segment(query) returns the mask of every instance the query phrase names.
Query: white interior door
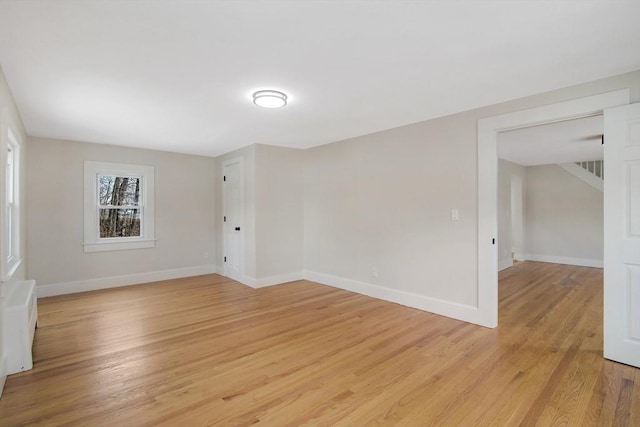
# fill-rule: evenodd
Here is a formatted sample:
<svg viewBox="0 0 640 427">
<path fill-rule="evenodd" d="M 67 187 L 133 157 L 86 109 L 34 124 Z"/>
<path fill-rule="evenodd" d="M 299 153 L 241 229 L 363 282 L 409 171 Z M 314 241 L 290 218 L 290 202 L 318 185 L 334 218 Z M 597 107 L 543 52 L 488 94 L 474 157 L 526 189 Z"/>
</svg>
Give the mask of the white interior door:
<svg viewBox="0 0 640 427">
<path fill-rule="evenodd" d="M 619 362 L 634 366 L 640 367 L 640 103 L 604 110 L 604 131 L 605 139 L 604 152 L 605 168 L 604 191 L 604 232 L 605 236 L 604 261 L 604 357 Z"/>
<path fill-rule="evenodd" d="M 224 251 L 223 257 L 224 267 L 224 275 L 237 280 L 241 280 L 243 268 L 243 258 L 244 254 L 243 250 L 242 227 L 243 203 L 243 179 L 242 163 L 241 159 L 235 159 L 224 162 L 223 167 L 223 217 Z"/>
</svg>

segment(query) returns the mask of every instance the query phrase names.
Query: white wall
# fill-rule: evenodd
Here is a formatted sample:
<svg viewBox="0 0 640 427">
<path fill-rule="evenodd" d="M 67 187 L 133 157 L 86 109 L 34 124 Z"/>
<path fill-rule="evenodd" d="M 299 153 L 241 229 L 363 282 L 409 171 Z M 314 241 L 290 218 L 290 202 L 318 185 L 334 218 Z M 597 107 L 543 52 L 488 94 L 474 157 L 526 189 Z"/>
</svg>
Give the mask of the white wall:
<svg viewBox="0 0 640 427">
<path fill-rule="evenodd" d="M 525 167 L 499 158 L 498 167 L 498 256 L 498 265 L 500 270 L 510 267 L 513 263 L 512 253 L 522 253 L 523 249 L 523 226 L 524 216 L 522 208 L 523 204 L 523 192 L 520 192 L 519 199 L 514 199 L 513 186 L 518 180 L 521 185 L 522 190 L 526 181 Z"/>
<path fill-rule="evenodd" d="M 525 234 L 526 238 L 525 253 L 526 259 L 533 260 L 601 267 L 603 266 L 603 193 L 556 165 L 526 167 L 525 216 Z"/>
<path fill-rule="evenodd" d="M 13 283 L 26 279 L 26 197 L 27 193 L 26 184 L 26 176 L 27 138 L 21 118 L 1 68 L 0 69 L 0 177 L 2 177 L 0 188 L 0 205 L 4 207 L 5 195 L 6 162 L 8 139 L 8 129 L 10 128 L 16 138 L 21 141 L 20 154 L 20 176 L 19 199 L 21 211 L 19 240 L 20 238 L 20 255 L 23 261 L 16 271 L 7 283 Z M 6 368 L 5 364 L 6 354 L 3 339 L 3 321 L 4 315 L 3 286 L 0 286 L 0 396 L 6 377 Z M 0 235 L 3 235 L 6 226 L 3 208 L 0 212 Z"/>
<path fill-rule="evenodd" d="M 32 138 L 29 142 L 28 173 L 28 274 L 42 286 L 78 289 L 118 282 L 112 275 L 118 274 L 140 282 L 139 278 L 154 279 L 148 272 L 175 271 L 181 273 L 213 271 L 212 261 L 202 259 L 205 252 L 222 267 L 221 161 L 238 156 L 244 157 L 244 206 L 245 274 L 250 285 L 271 284 L 271 278 L 302 276 L 462 319 L 469 319 L 468 312 L 477 306 L 477 235 L 477 119 L 628 87 L 633 101 L 640 101 L 640 71 L 573 87 L 372 134 L 304 151 L 249 146 L 215 159 L 103 145 Z M 93 160 L 150 164 L 156 167 L 157 247 L 151 250 L 85 254 L 82 250 L 82 161 Z M 449 219 L 453 208 L 460 210 L 459 222 Z M 277 208 L 282 203 L 292 209 Z M 275 240 L 281 235 L 286 243 Z"/>
<path fill-rule="evenodd" d="M 476 302 L 475 269 L 465 267 L 475 264 L 475 249 L 464 242 L 475 242 L 475 142 L 465 137 L 473 131 L 474 122 L 463 123 L 458 116 L 451 116 L 312 149 L 307 152 L 307 166 L 305 176 L 305 266 L 307 270 L 421 295 L 471 305 Z M 460 221 L 452 221 L 449 214 L 452 208 L 460 209 Z"/>
<path fill-rule="evenodd" d="M 378 296 L 465 320 L 472 319 L 478 296 L 478 237 L 477 124 L 480 119 L 620 89 L 629 89 L 632 103 L 640 101 L 640 71 L 631 73 L 381 132 L 311 149 L 306 152 L 305 190 L 305 266 L 308 278 Z M 451 208 L 460 208 L 460 221 L 450 221 Z M 378 269 L 378 278 L 372 275 L 372 266 Z"/>
<path fill-rule="evenodd" d="M 561 263 L 599 267 L 603 266 L 603 193 L 556 165 L 526 167 L 500 159 L 498 173 L 498 262 L 500 270 L 512 266 L 512 252 L 516 253 L 516 259 Z M 523 209 L 514 211 L 512 188 L 513 179 L 522 181 L 522 197 L 519 201 Z M 514 225 L 520 226 L 520 237 L 513 229 Z"/>
<path fill-rule="evenodd" d="M 29 278 L 36 279 L 39 297 L 49 295 L 213 272 L 216 254 L 215 219 L 215 194 L 216 164 L 212 158 L 107 145 L 36 138 L 29 138 L 27 183 L 28 225 L 27 254 Z M 148 165 L 155 167 L 155 210 L 156 248 L 90 253 L 83 252 L 83 166 L 85 160 Z"/>
<path fill-rule="evenodd" d="M 264 282 L 277 283 L 280 279 L 284 281 L 302 278 L 303 262 L 304 223 L 303 206 L 304 184 L 303 180 L 304 164 L 304 154 L 302 150 L 262 145 L 255 145 L 255 207 L 257 214 L 255 218 L 256 244 L 256 277 Z"/>
</svg>

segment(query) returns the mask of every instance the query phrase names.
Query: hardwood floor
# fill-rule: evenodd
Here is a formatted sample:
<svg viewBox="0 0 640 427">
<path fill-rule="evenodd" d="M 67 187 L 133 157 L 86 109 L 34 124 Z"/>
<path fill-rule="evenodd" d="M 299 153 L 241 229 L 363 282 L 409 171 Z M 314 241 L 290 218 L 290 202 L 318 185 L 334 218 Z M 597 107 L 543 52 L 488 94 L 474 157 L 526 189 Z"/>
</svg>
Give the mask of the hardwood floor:
<svg viewBox="0 0 640 427">
<path fill-rule="evenodd" d="M 0 404 L 0 425 L 158 426 L 241 425 L 289 426 L 308 425 L 335 426 L 391 425 L 414 426 L 515 426 L 519 425 L 640 426 L 640 370 L 602 359 L 602 270 L 524 261 L 500 274 L 500 327 L 491 330 L 306 281 L 254 290 L 217 275 L 211 275 L 39 300 L 40 327 L 35 336 L 34 370 L 9 377 Z"/>
</svg>

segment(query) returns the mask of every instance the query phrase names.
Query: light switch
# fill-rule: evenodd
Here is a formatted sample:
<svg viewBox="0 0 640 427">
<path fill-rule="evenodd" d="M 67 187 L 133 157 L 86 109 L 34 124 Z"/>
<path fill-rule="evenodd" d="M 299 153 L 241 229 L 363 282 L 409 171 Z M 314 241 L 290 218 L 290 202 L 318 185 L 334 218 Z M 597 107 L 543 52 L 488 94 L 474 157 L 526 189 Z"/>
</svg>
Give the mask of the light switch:
<svg viewBox="0 0 640 427">
<path fill-rule="evenodd" d="M 454 221 L 458 221 L 459 219 L 459 210 L 456 208 L 455 208 L 451 210 L 451 220 Z"/>
</svg>

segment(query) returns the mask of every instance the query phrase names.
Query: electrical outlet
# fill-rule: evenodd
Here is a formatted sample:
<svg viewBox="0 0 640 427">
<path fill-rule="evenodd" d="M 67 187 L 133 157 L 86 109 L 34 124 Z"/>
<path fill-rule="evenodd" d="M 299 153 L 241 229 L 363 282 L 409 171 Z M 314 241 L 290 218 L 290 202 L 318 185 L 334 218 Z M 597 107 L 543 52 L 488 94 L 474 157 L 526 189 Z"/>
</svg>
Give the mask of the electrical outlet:
<svg viewBox="0 0 640 427">
<path fill-rule="evenodd" d="M 379 277 L 378 276 L 378 271 L 377 267 L 373 266 L 371 268 L 371 276 L 375 278 Z"/>
<path fill-rule="evenodd" d="M 205 259 L 205 260 L 209 258 L 209 254 L 208 252 L 204 252 L 203 255 L 203 259 Z"/>
</svg>

